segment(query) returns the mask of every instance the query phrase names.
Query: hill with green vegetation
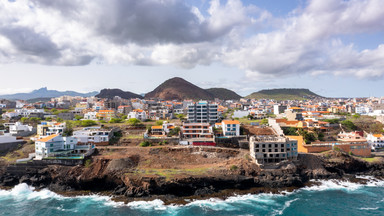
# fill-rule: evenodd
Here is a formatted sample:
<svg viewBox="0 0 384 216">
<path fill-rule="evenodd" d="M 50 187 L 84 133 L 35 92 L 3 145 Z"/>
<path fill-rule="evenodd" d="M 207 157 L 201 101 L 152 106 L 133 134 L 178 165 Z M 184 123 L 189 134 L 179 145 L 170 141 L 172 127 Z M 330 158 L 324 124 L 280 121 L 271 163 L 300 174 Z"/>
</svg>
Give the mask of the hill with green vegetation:
<svg viewBox="0 0 384 216">
<path fill-rule="evenodd" d="M 280 89 L 271 89 L 258 91 L 246 96 L 246 98 L 253 99 L 271 99 L 280 101 L 285 100 L 303 100 L 317 98 L 323 98 L 323 97 L 314 93 L 308 89 L 293 89 L 284 88 Z"/>
<path fill-rule="evenodd" d="M 218 98 L 224 100 L 238 100 L 242 97 L 235 92 L 231 90 L 224 88 L 210 88 L 205 90 L 207 91 L 213 95 L 214 95 L 214 98 Z"/>
</svg>

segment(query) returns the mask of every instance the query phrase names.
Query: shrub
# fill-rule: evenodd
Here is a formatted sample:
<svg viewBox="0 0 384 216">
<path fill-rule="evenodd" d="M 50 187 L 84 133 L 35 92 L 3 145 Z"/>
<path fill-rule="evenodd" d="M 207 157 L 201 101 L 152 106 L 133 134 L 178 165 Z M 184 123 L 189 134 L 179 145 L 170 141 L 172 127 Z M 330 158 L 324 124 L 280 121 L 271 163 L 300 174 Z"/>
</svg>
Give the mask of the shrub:
<svg viewBox="0 0 384 216">
<path fill-rule="evenodd" d="M 123 120 L 119 118 L 110 118 L 112 119 L 108 122 L 111 123 L 119 123 L 123 122 Z"/>
<path fill-rule="evenodd" d="M 92 162 L 91 159 L 87 159 L 84 164 L 85 167 L 88 168 L 90 167 Z"/>
<path fill-rule="evenodd" d="M 232 165 L 230 168 L 231 171 L 234 171 L 238 169 L 239 168 L 235 165 Z"/>
<path fill-rule="evenodd" d="M 139 146 L 142 147 L 146 147 L 151 146 L 150 142 L 146 141 L 144 141 L 140 143 Z"/>
<path fill-rule="evenodd" d="M 97 123 L 95 121 L 91 120 L 84 120 L 82 121 L 81 122 L 81 126 L 83 127 L 87 127 L 97 125 Z"/>
</svg>

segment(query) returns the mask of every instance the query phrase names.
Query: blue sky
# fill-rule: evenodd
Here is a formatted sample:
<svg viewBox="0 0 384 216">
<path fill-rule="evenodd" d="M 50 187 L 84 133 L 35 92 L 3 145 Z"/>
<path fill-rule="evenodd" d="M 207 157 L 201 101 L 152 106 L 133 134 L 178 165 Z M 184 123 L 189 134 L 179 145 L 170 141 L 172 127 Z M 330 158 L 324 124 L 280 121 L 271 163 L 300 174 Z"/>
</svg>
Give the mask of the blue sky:
<svg viewBox="0 0 384 216">
<path fill-rule="evenodd" d="M 258 90 L 272 88 L 308 88 L 318 94 L 331 97 L 344 97 L 383 96 L 384 54 L 384 11 L 381 0 L 270 0 L 225 0 L 190 0 L 186 1 L 168 0 L 159 1 L 151 0 L 133 1 L 115 0 L 107 1 L 97 0 L 91 1 L 75 0 L 71 1 L 17 0 L 0 2 L 0 75 L 5 82 L 1 83 L 0 94 L 4 94 L 29 91 L 42 87 L 59 90 L 92 91 L 104 88 L 119 88 L 137 93 L 147 93 L 165 80 L 176 76 L 181 77 L 203 88 L 224 87 L 235 91 L 244 96 Z"/>
</svg>

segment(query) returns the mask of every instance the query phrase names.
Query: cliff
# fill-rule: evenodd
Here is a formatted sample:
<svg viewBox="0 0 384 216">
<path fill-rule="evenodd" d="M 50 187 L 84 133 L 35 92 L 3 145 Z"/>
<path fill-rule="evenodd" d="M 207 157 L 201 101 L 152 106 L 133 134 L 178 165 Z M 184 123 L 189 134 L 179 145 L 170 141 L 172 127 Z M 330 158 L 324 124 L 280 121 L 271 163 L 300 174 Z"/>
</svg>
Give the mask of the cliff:
<svg viewBox="0 0 384 216">
<path fill-rule="evenodd" d="M 297 188 L 305 186 L 312 179 L 331 179 L 352 178 L 356 175 L 371 175 L 377 177 L 384 177 L 384 163 L 380 162 L 374 163 L 369 163 L 340 152 L 330 152 L 326 154 L 313 155 L 309 154 L 300 154 L 297 161 L 288 163 L 282 164 L 279 169 L 263 170 L 248 160 L 246 156 L 241 154 L 241 150 L 217 149 L 198 150 L 194 149 L 175 149 L 167 147 L 159 150 L 148 149 L 150 154 L 155 155 L 154 159 L 171 154 L 183 155 L 184 150 L 192 155 L 202 154 L 204 158 L 217 155 L 226 159 L 228 163 L 219 164 L 222 169 L 217 168 L 213 169 L 195 168 L 188 169 L 152 168 L 142 163 L 150 163 L 147 158 L 143 158 L 139 154 L 116 159 L 110 159 L 96 156 L 90 165 L 84 166 L 70 166 L 50 165 L 44 168 L 40 167 L 35 169 L 31 168 L 21 175 L 12 174 L 5 169 L 6 164 L 0 164 L 0 186 L 14 186 L 20 183 L 26 183 L 39 188 L 48 188 L 56 192 L 83 191 L 99 192 L 106 191 L 111 194 L 118 195 L 126 200 L 138 198 L 142 199 L 151 198 L 160 198 L 172 202 L 182 197 L 192 197 L 197 198 L 202 197 L 231 195 L 234 191 L 241 194 L 241 191 L 264 192 L 287 188 Z"/>
</svg>

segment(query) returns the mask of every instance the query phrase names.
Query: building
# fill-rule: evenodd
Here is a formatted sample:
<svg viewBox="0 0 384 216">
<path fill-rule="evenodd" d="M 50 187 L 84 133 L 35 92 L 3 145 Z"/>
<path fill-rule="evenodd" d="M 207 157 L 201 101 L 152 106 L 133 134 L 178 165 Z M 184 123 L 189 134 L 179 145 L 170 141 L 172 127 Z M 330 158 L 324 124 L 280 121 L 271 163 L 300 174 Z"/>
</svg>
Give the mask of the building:
<svg viewBox="0 0 384 216">
<path fill-rule="evenodd" d="M 298 107 L 292 107 L 290 108 L 286 110 L 285 109 L 285 114 L 287 118 L 288 121 L 297 121 L 295 120 L 299 121 L 304 120 L 302 113 L 302 109 Z"/>
<path fill-rule="evenodd" d="M 306 144 L 304 141 L 302 136 L 286 136 L 290 138 L 298 140 L 298 152 L 305 153 L 319 153 L 331 150 L 339 150 L 343 151 L 347 153 L 352 153 L 353 155 L 365 157 L 370 157 L 371 155 L 371 150 L 367 141 L 366 140 L 352 141 L 331 141 L 317 142 L 313 142 L 310 144 Z"/>
<path fill-rule="evenodd" d="M 277 163 L 287 160 L 296 160 L 298 155 L 297 146 L 297 140 L 288 138 L 289 137 L 283 137 L 275 135 L 270 135 L 266 136 L 262 135 L 263 136 L 254 136 L 250 137 L 249 146 L 250 144 L 250 154 L 257 164 L 262 165 L 266 164 Z"/>
<path fill-rule="evenodd" d="M 10 134 L 11 134 L 15 136 L 21 136 L 29 134 L 33 132 L 33 127 L 28 125 L 23 125 L 22 123 L 18 122 L 17 121 L 14 125 L 10 125 L 9 130 Z"/>
<path fill-rule="evenodd" d="M 183 123 L 181 130 L 182 137 L 186 139 L 195 138 L 204 138 L 202 139 L 209 138 L 209 139 L 213 138 L 213 133 L 212 129 L 209 124 L 210 123 Z"/>
<path fill-rule="evenodd" d="M 373 134 L 371 133 L 367 135 L 366 139 L 369 145 L 373 151 L 376 151 L 380 149 L 384 148 L 384 136 L 381 134 Z"/>
<path fill-rule="evenodd" d="M 284 113 L 284 112 L 287 108 L 288 107 L 284 105 L 280 105 L 276 104 L 272 107 L 274 108 L 274 112 L 272 112 L 276 115 L 283 113 Z"/>
<path fill-rule="evenodd" d="M 88 112 L 84 114 L 84 119 L 87 120 L 98 120 L 97 117 L 97 112 Z"/>
<path fill-rule="evenodd" d="M 135 118 L 140 120 L 143 121 L 147 119 L 147 116 L 145 111 L 141 109 L 136 109 L 130 112 L 129 113 L 127 117 L 128 119 Z"/>
<path fill-rule="evenodd" d="M 90 155 L 93 151 L 95 146 L 91 145 L 77 145 L 78 142 L 76 138 L 72 137 L 63 137 L 58 134 L 54 134 L 41 139 L 40 139 L 35 142 L 35 160 L 50 159 L 81 159 L 85 157 L 83 156 Z"/>
<path fill-rule="evenodd" d="M 62 134 L 66 128 L 66 123 L 50 122 L 41 122 L 41 124 L 37 125 L 37 134 L 39 137 L 52 135 L 55 134 Z"/>
<path fill-rule="evenodd" d="M 97 146 L 102 146 L 109 145 L 109 140 L 113 137 L 113 133 L 112 130 L 103 130 L 99 127 L 90 127 L 86 128 L 82 129 L 84 130 L 74 131 L 73 133 L 73 137 L 75 137 L 80 144 L 93 144 Z"/>
<path fill-rule="evenodd" d="M 115 117 L 115 112 L 112 110 L 99 110 L 96 115 L 97 118 L 100 119 L 107 121 L 108 121 Z"/>
<path fill-rule="evenodd" d="M 192 104 L 188 106 L 187 111 L 188 116 L 187 118 L 188 122 L 195 123 L 213 123 L 218 121 L 218 105 L 216 104 L 211 104 L 205 101 L 200 101 L 200 102 Z"/>
<path fill-rule="evenodd" d="M 239 136 L 240 134 L 240 122 L 237 120 L 223 120 L 221 124 L 222 130 L 224 136 Z"/>
</svg>

